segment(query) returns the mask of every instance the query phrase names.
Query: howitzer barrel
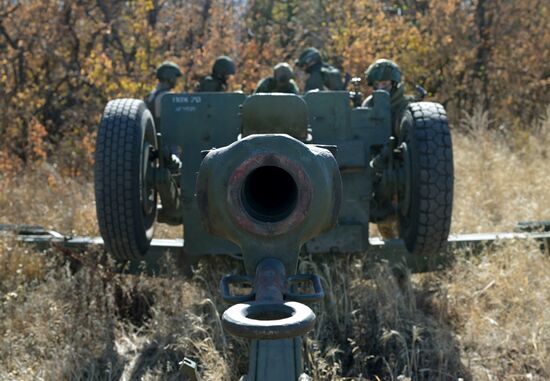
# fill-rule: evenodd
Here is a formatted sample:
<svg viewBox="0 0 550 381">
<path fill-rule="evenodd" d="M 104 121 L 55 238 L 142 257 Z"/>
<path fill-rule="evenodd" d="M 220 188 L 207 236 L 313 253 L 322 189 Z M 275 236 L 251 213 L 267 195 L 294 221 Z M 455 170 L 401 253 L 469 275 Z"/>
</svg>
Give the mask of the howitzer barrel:
<svg viewBox="0 0 550 381">
<path fill-rule="evenodd" d="M 249 379 L 253 381 L 262 380 L 283 380 L 297 379 L 302 369 L 299 337 L 313 328 L 316 316 L 311 309 L 302 303 L 285 300 L 290 295 L 287 275 L 295 274 L 301 246 L 309 239 L 333 227 L 336 222 L 340 207 L 342 192 L 341 176 L 336 161 L 330 152 L 323 148 L 306 145 L 291 136 L 282 134 L 250 135 L 226 147 L 210 151 L 201 164 L 197 182 L 197 196 L 202 222 L 207 231 L 236 243 L 242 250 L 243 259 L 248 276 L 254 276 L 252 301 L 237 304 L 226 310 L 222 317 L 222 324 L 225 330 L 233 335 L 253 339 L 249 367 Z M 268 365 L 281 370 L 268 376 Z"/>
<path fill-rule="evenodd" d="M 285 266 L 286 274 L 295 273 L 299 251 L 304 242 L 319 234 L 332 228 L 336 222 L 341 202 L 342 187 L 340 173 L 335 159 L 327 149 L 305 144 L 296 139 L 284 134 L 251 135 L 228 146 L 210 151 L 202 162 L 197 182 L 197 196 L 202 222 L 207 231 L 236 243 L 242 250 L 246 270 L 249 275 L 254 275 L 258 264 L 264 258 L 278 258 Z"/>
</svg>

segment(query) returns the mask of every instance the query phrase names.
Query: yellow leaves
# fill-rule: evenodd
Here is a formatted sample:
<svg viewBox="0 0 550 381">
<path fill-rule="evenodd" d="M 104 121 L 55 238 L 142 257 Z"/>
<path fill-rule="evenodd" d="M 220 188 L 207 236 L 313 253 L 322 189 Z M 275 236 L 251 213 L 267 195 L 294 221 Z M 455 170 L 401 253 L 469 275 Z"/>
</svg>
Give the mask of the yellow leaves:
<svg viewBox="0 0 550 381">
<path fill-rule="evenodd" d="M 113 62 L 105 53 L 101 52 L 92 52 L 85 62 L 82 69 L 82 74 L 87 78 L 89 82 L 97 86 L 102 87 L 105 82 L 108 82 L 108 78 L 113 69 Z"/>
<path fill-rule="evenodd" d="M 131 78 L 127 77 L 119 79 L 116 83 L 112 83 L 107 87 L 110 92 L 115 94 L 115 97 L 119 97 L 128 96 L 128 94 L 137 94 L 139 89 L 142 88 L 140 84 Z"/>
<path fill-rule="evenodd" d="M 149 69 L 147 59 L 148 58 L 147 51 L 143 48 L 139 48 L 136 53 L 136 65 L 140 71 L 145 73 Z"/>
<path fill-rule="evenodd" d="M 155 9 L 154 5 L 153 0 L 146 0 L 144 5 L 144 9 L 148 12 L 149 12 Z"/>
</svg>

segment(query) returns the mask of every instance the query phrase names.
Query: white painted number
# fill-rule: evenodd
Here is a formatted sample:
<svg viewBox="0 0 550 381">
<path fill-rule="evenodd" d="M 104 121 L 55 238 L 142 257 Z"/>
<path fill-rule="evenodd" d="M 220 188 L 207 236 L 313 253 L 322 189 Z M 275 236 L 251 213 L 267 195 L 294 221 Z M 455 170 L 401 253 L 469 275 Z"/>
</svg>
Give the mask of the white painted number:
<svg viewBox="0 0 550 381">
<path fill-rule="evenodd" d="M 201 96 L 174 96 L 173 95 L 172 100 L 173 103 L 184 104 L 192 103 L 193 104 L 199 104 L 203 101 L 202 100 Z"/>
<path fill-rule="evenodd" d="M 185 105 L 183 106 L 179 106 L 175 108 L 175 112 L 192 112 L 196 111 L 196 107 L 194 106 L 189 105 L 191 104 L 195 104 L 195 105 L 199 104 L 203 101 L 202 100 L 201 96 L 173 96 L 172 99 L 172 103 L 181 104 Z"/>
</svg>

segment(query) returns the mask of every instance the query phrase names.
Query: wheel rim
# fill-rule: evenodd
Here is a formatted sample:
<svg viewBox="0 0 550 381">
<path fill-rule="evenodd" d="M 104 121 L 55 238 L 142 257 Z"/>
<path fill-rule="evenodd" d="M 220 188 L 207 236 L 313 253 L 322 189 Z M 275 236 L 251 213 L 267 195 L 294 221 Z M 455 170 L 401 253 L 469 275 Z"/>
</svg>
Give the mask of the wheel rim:
<svg viewBox="0 0 550 381">
<path fill-rule="evenodd" d="M 144 217 L 144 221 L 147 227 L 151 221 L 148 220 L 154 219 L 155 209 L 156 209 L 157 195 L 154 185 L 154 177 L 155 161 L 152 157 L 153 146 L 149 142 L 145 141 L 143 145 L 142 157 L 142 161 L 141 165 L 143 178 L 142 179 L 142 194 L 141 200 L 142 212 Z"/>
<path fill-rule="evenodd" d="M 415 174 L 414 161 L 413 157 L 415 154 L 415 147 L 413 142 L 414 132 L 411 125 L 406 124 L 401 130 L 401 136 L 399 137 L 401 152 L 402 187 L 398 190 L 398 203 L 399 235 L 403 239 L 410 234 L 414 218 L 415 208 L 414 203 L 416 202 L 415 195 L 413 194 L 415 186 L 415 177 L 419 174 Z"/>
<path fill-rule="evenodd" d="M 409 147 L 405 141 L 400 146 L 401 159 L 402 161 L 401 172 L 402 184 L 398 192 L 398 209 L 401 216 L 403 217 L 407 216 L 410 210 L 411 201 L 412 179 L 412 166 L 411 153 Z"/>
</svg>

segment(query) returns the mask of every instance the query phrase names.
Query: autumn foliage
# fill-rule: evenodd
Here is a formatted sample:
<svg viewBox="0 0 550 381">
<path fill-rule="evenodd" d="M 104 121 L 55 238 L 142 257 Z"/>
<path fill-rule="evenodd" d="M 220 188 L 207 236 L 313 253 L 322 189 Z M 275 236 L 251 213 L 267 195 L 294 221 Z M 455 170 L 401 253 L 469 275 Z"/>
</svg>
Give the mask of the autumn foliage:
<svg viewBox="0 0 550 381">
<path fill-rule="evenodd" d="M 213 59 L 220 54 L 232 55 L 239 69 L 230 86 L 234 90 L 252 91 L 259 79 L 270 73 L 273 65 L 281 61 L 293 62 L 303 48 L 313 46 L 320 48 L 327 61 L 353 76 L 361 75 L 370 62 L 379 57 L 393 58 L 401 65 L 409 92 L 418 84 L 423 85 L 432 97 L 445 105 L 455 121 L 463 111 L 470 113 L 478 107 L 488 112 L 491 127 L 506 131 L 528 130 L 550 102 L 550 6 L 546 0 L 339 0 L 335 1 L 263 0 L 138 0 L 130 1 L 98 0 L 64 1 L 45 0 L 13 1 L 2 0 L 0 4 L 0 124 L 0 171 L 22 168 L 46 160 L 53 162 L 68 174 L 88 174 L 93 158 L 95 128 L 105 103 L 116 96 L 142 98 L 155 85 L 154 69 L 163 59 L 172 59 L 182 67 L 185 76 L 178 86 L 178 91 L 191 91 L 200 77 L 209 73 Z M 298 73 L 298 82 L 303 81 L 303 73 Z"/>
</svg>

